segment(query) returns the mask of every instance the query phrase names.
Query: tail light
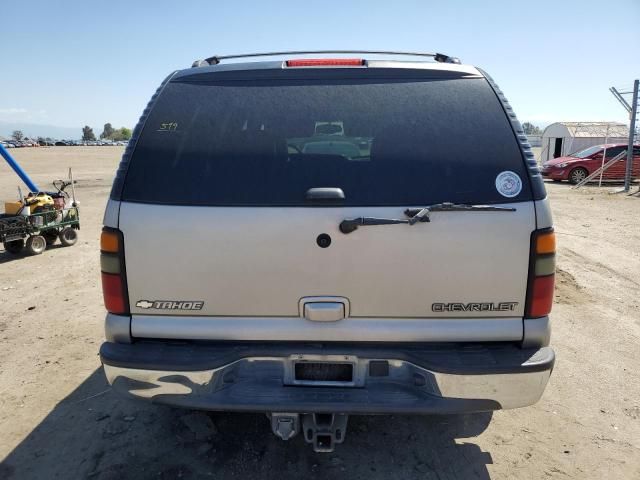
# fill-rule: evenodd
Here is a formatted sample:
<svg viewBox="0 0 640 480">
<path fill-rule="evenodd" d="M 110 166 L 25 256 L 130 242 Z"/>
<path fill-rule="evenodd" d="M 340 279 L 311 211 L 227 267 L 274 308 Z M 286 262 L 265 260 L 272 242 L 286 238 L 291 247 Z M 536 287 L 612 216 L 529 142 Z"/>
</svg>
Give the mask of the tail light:
<svg viewBox="0 0 640 480">
<path fill-rule="evenodd" d="M 555 261 L 556 243 L 555 234 L 552 229 L 535 231 L 532 236 L 528 287 L 526 309 L 526 317 L 530 318 L 543 317 L 551 312 L 554 295 L 555 273 Z"/>
<path fill-rule="evenodd" d="M 100 259 L 102 284 L 104 303 L 108 312 L 116 314 L 129 314 L 129 305 L 126 284 L 126 279 L 124 259 L 124 248 L 122 232 L 116 229 L 105 227 L 102 232 L 100 242 Z"/>
<path fill-rule="evenodd" d="M 344 58 L 345 59 L 338 58 L 336 59 L 306 59 L 290 60 L 286 61 L 286 67 L 312 67 L 335 66 L 364 66 L 364 59 Z"/>
</svg>

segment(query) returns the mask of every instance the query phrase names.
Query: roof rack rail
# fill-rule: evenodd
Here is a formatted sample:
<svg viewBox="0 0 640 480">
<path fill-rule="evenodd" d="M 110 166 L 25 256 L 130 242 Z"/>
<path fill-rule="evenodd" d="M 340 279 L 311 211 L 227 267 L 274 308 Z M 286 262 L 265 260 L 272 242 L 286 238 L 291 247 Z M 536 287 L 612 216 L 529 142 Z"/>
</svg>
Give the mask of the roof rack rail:
<svg viewBox="0 0 640 480">
<path fill-rule="evenodd" d="M 217 55 L 201 60 L 197 60 L 193 62 L 192 67 L 206 66 L 219 64 L 222 60 L 242 58 L 289 55 L 312 54 L 370 54 L 393 55 L 409 56 L 432 57 L 436 62 L 458 64 L 462 63 L 458 58 L 439 53 L 417 52 L 389 51 L 359 50 L 311 50 L 307 51 L 295 51 L 273 52 L 256 53 L 225 55 Z"/>
</svg>

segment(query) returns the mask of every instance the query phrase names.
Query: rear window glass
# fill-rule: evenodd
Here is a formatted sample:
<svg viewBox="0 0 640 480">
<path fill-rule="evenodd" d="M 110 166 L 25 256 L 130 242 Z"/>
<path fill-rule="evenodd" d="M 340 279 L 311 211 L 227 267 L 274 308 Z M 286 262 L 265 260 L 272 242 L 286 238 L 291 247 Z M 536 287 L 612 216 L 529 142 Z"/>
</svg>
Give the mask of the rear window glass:
<svg viewBox="0 0 640 480">
<path fill-rule="evenodd" d="M 510 124 L 495 94 L 485 80 L 480 78 L 432 79 L 364 79 L 355 80 L 229 81 L 214 83 L 171 83 L 166 86 L 149 116 L 130 160 L 122 195 L 124 201 L 191 205 L 252 206 L 304 206 L 306 193 L 310 188 L 335 187 L 344 190 L 346 206 L 387 205 L 421 205 L 445 201 L 483 203 L 531 200 L 531 194 L 523 159 Z M 505 170 L 517 173 L 522 178 L 522 191 L 516 197 L 507 199 L 496 191 L 496 177 Z"/>
</svg>

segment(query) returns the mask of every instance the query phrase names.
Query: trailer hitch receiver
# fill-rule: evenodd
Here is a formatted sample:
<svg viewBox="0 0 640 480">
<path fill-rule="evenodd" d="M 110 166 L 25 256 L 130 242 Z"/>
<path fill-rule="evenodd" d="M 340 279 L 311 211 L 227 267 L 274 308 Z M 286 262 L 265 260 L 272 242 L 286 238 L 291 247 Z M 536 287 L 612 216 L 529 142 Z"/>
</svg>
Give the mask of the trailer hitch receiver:
<svg viewBox="0 0 640 480">
<path fill-rule="evenodd" d="M 333 452 L 336 444 L 342 443 L 345 439 L 348 418 L 348 414 L 305 414 L 302 418 L 302 428 L 304 433 L 304 437 L 307 442 L 312 444 L 315 452 Z"/>
</svg>

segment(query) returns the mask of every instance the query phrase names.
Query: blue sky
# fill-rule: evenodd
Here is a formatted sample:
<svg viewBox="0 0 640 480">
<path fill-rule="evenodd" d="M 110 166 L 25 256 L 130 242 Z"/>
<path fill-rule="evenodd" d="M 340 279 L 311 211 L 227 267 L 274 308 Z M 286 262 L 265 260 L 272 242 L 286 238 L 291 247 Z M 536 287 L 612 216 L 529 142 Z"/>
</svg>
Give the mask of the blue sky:
<svg viewBox="0 0 640 480">
<path fill-rule="evenodd" d="M 216 54 L 290 49 L 349 48 L 437 51 L 460 57 L 464 62 L 482 67 L 494 77 L 511 102 L 521 120 L 544 124 L 559 120 L 628 120 L 625 112 L 608 91 L 610 86 L 628 87 L 640 74 L 640 31 L 637 27 L 640 16 L 640 0 L 506 1 L 335 1 L 164 1 L 23 1 L 4 2 L 1 9 L 0 50 L 0 122 L 21 122 L 76 127 L 88 124 L 99 134 L 105 121 L 117 126 L 134 126 L 146 103 L 166 74 L 175 69 L 189 67 L 193 60 Z"/>
</svg>

